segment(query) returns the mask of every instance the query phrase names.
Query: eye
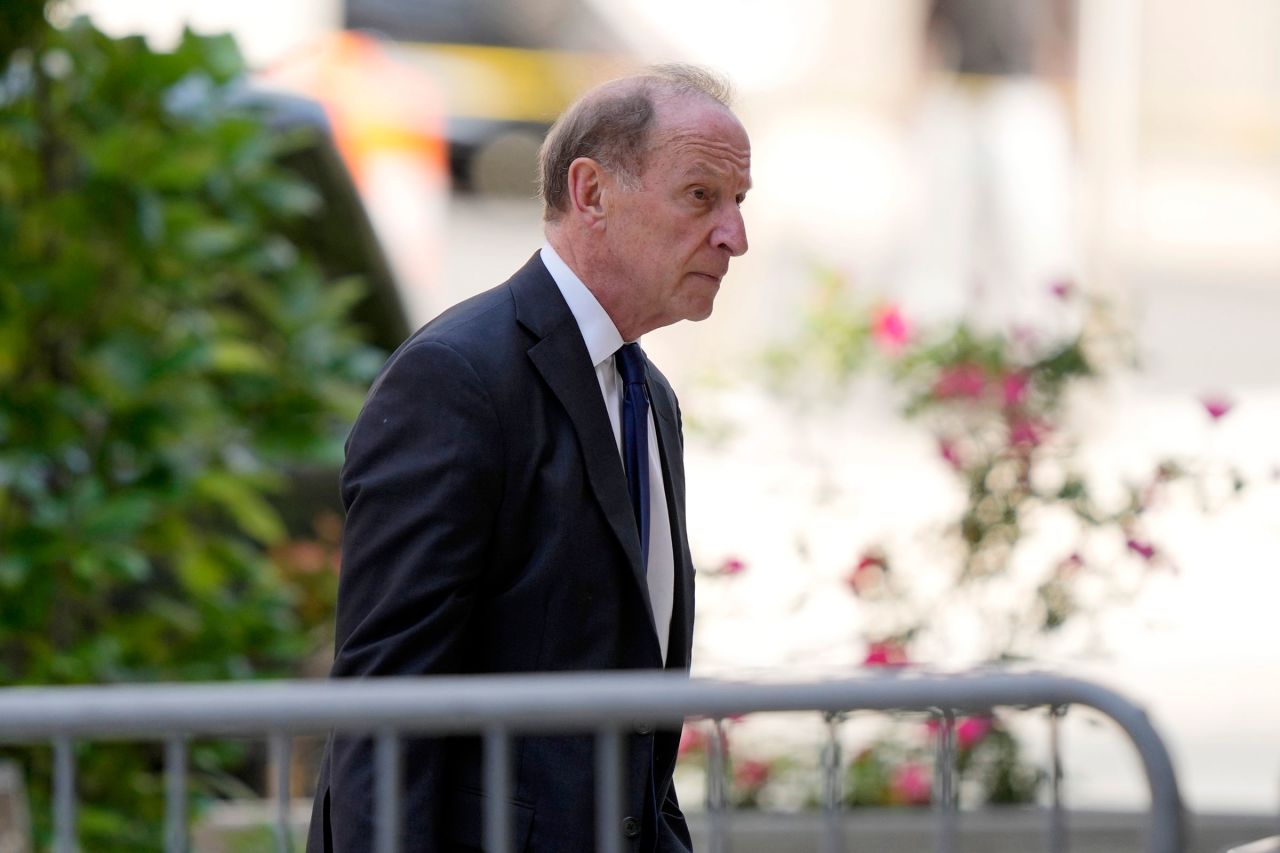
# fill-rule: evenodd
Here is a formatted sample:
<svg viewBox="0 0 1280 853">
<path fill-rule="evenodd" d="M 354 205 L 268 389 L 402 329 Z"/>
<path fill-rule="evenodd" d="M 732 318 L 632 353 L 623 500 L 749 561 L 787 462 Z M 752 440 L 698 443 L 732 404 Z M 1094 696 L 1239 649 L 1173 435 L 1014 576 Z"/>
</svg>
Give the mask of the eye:
<svg viewBox="0 0 1280 853">
<path fill-rule="evenodd" d="M 699 201 L 704 201 L 710 199 L 710 194 L 707 189 L 700 187 L 696 187 L 691 190 L 691 194 L 693 198 Z"/>
<path fill-rule="evenodd" d="M 746 193 L 739 193 L 735 198 L 738 206 L 741 206 L 744 202 L 746 197 Z"/>
</svg>

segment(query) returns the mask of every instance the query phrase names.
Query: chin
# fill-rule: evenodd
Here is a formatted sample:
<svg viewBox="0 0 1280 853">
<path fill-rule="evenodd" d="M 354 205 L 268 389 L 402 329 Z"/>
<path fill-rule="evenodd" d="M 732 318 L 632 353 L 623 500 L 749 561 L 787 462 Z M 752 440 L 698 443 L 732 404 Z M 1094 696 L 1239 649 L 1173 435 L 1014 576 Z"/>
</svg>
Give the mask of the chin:
<svg viewBox="0 0 1280 853">
<path fill-rule="evenodd" d="M 698 322 L 709 318 L 713 312 L 713 302 L 709 300 L 705 305 L 695 306 L 686 314 L 686 319 L 694 322 Z"/>
<path fill-rule="evenodd" d="M 712 316 L 715 299 L 720 288 L 717 283 L 714 287 L 704 289 L 696 293 L 686 294 L 690 297 L 686 303 L 685 318 L 692 321 L 700 321 Z"/>
</svg>

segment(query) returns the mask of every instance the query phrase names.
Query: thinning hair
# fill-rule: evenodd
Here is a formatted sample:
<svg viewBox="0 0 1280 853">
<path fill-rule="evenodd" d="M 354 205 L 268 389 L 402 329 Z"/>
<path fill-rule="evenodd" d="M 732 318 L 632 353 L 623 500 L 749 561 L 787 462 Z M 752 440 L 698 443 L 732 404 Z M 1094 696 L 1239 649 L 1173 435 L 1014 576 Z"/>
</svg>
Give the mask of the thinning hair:
<svg viewBox="0 0 1280 853">
<path fill-rule="evenodd" d="M 693 95 L 706 97 L 727 108 L 731 102 L 731 89 L 727 80 L 704 68 L 687 64 L 668 64 L 649 67 L 640 74 L 611 81 L 590 90 L 567 108 L 551 127 L 539 151 L 539 191 L 544 203 L 544 221 L 554 221 L 568 210 L 568 171 L 571 163 L 582 156 L 595 160 L 625 183 L 635 185 L 643 171 L 645 158 L 650 147 L 658 100 Z"/>
</svg>

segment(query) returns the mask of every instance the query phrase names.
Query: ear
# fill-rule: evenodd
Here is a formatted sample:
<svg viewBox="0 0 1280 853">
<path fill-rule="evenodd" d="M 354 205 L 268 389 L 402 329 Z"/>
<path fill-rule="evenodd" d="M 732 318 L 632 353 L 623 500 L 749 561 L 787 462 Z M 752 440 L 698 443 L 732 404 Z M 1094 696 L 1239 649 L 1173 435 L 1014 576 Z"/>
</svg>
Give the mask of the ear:
<svg viewBox="0 0 1280 853">
<path fill-rule="evenodd" d="M 603 168 L 597 161 L 586 157 L 579 157 L 572 161 L 568 169 L 567 178 L 567 187 L 571 213 L 584 219 L 590 227 L 603 222 L 605 215 L 604 198 L 608 177 Z"/>
</svg>

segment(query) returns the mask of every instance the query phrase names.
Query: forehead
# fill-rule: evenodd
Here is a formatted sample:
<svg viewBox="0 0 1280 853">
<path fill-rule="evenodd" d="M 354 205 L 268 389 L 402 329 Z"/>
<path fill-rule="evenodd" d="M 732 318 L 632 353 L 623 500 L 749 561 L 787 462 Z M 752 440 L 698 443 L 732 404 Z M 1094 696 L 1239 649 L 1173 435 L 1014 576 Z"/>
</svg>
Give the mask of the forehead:
<svg viewBox="0 0 1280 853">
<path fill-rule="evenodd" d="M 748 136 L 739 121 L 728 109 L 709 99 L 700 97 L 673 98 L 658 105 L 657 120 L 648 165 L 669 172 L 696 175 L 700 173 L 734 179 L 750 185 L 750 144 Z"/>
</svg>

